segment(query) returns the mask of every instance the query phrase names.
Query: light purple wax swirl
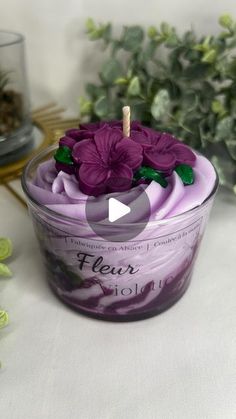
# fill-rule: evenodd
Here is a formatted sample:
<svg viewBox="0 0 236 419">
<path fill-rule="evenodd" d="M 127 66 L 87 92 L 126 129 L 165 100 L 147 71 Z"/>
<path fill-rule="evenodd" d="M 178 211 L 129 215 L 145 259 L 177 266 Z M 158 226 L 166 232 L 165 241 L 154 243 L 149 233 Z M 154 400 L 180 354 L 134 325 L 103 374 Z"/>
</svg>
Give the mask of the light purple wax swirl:
<svg viewBox="0 0 236 419">
<path fill-rule="evenodd" d="M 97 221 L 103 220 L 107 211 L 107 200 L 111 197 L 122 198 L 122 202 L 136 209 L 133 212 L 133 221 L 137 222 L 143 218 L 142 209 L 138 205 L 138 201 L 141 191 L 144 187 L 149 199 L 151 211 L 151 216 L 150 220 L 160 220 L 181 214 L 202 204 L 210 194 L 214 186 L 216 179 L 216 174 L 214 169 L 210 162 L 203 156 L 197 155 L 196 161 L 194 167 L 195 180 L 193 185 L 184 186 L 177 173 L 173 172 L 167 179 L 169 184 L 167 188 L 164 188 L 153 180 L 149 185 L 139 185 L 126 192 L 118 193 L 112 193 L 94 198 L 94 205 L 96 205 L 96 211 Z M 86 220 L 85 210 L 87 195 L 83 194 L 79 189 L 78 182 L 74 175 L 70 175 L 63 172 L 56 173 L 55 165 L 55 161 L 51 159 L 39 165 L 34 182 L 29 185 L 30 191 L 32 195 L 37 202 L 58 213 L 82 220 Z"/>
</svg>

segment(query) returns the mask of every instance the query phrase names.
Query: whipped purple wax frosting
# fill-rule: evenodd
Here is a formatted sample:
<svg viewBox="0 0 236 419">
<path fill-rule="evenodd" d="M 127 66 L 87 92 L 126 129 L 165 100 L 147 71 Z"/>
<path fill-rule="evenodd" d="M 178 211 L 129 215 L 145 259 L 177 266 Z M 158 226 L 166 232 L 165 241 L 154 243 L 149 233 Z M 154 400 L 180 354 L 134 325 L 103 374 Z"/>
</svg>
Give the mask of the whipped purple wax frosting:
<svg viewBox="0 0 236 419">
<path fill-rule="evenodd" d="M 41 204 L 61 214 L 82 220 L 86 219 L 85 208 L 87 197 L 86 176 L 79 178 L 80 171 L 84 174 L 97 174 L 92 176 L 96 190 L 100 196 L 90 197 L 96 206 L 96 221 L 101 221 L 106 217 L 107 209 L 107 200 L 111 197 L 115 197 L 131 207 L 136 208 L 133 212 L 134 222 L 142 221 L 145 217 L 139 204 L 140 194 L 144 189 L 149 199 L 151 211 L 151 220 L 159 220 L 171 217 L 185 212 L 202 204 L 212 191 L 216 180 L 216 174 L 212 165 L 206 158 L 195 153 L 187 146 L 168 133 L 161 133 L 143 126 L 138 122 L 132 122 L 131 126 L 130 139 L 123 138 L 121 122 L 115 121 L 108 123 L 84 124 L 78 129 L 71 129 L 66 132 L 64 137 L 59 140 L 59 151 L 66 146 L 66 151 L 71 153 L 73 159 L 69 165 L 58 163 L 53 158 L 39 165 L 34 181 L 29 185 L 32 196 Z M 130 183 L 132 179 L 132 169 L 137 168 L 141 163 L 146 165 L 150 164 L 153 168 L 161 170 L 168 184 L 167 188 L 153 180 L 147 184 L 138 184 L 123 191 L 115 191 L 107 189 L 106 183 L 109 178 L 109 172 L 118 173 L 124 169 L 130 176 Z M 181 163 L 192 165 L 194 170 L 194 183 L 190 185 L 185 185 L 174 168 Z M 103 181 L 98 183 L 99 175 Z"/>
<path fill-rule="evenodd" d="M 116 192 L 92 198 L 97 207 L 97 221 L 102 220 L 106 213 L 107 199 L 113 196 L 117 198 L 123 197 L 122 202 L 132 207 L 137 208 L 137 201 L 140 195 L 140 191 L 144 189 L 149 198 L 151 209 L 151 220 L 159 220 L 175 216 L 198 206 L 208 197 L 214 186 L 216 179 L 215 170 L 209 161 L 203 156 L 197 155 L 194 168 L 195 178 L 194 184 L 185 187 L 178 175 L 174 170 L 168 178 L 168 186 L 164 188 L 153 180 L 149 185 L 139 185 L 125 192 Z M 75 175 L 70 175 L 62 171 L 58 172 L 56 171 L 54 158 L 42 163 L 38 167 L 36 175 L 33 183 L 29 185 L 30 192 L 37 201 L 52 210 L 61 214 L 82 220 L 86 220 L 85 208 L 87 196 L 80 191 Z M 138 211 L 134 211 L 135 221 L 143 220 L 142 208 Z"/>
</svg>

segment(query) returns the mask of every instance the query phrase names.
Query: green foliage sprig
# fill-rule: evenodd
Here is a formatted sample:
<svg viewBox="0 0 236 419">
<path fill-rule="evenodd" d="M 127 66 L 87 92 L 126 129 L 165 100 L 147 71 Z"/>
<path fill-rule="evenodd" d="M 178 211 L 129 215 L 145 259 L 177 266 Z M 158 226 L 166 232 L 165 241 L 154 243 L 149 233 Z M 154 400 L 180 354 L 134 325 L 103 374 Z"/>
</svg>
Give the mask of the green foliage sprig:
<svg viewBox="0 0 236 419">
<path fill-rule="evenodd" d="M 101 40 L 108 51 L 109 58 L 105 60 L 99 72 L 100 81 L 96 84 L 89 83 L 86 87 L 88 98 L 80 97 L 80 111 L 81 117 L 93 121 L 104 119 L 121 119 L 122 105 L 130 105 L 132 109 L 132 117 L 155 129 L 169 131 L 191 146 L 203 152 L 209 156 L 217 167 L 222 184 L 232 187 L 236 184 L 236 57 L 235 53 L 236 41 L 236 23 L 229 14 L 225 14 L 219 18 L 219 23 L 222 29 L 217 36 L 208 35 L 198 37 L 192 29 L 180 35 L 175 28 L 164 22 L 158 27 L 153 26 L 146 30 L 139 26 L 132 26 L 124 27 L 120 36 L 114 37 L 111 23 L 96 25 L 92 19 L 87 20 L 87 34 L 91 40 Z"/>
</svg>

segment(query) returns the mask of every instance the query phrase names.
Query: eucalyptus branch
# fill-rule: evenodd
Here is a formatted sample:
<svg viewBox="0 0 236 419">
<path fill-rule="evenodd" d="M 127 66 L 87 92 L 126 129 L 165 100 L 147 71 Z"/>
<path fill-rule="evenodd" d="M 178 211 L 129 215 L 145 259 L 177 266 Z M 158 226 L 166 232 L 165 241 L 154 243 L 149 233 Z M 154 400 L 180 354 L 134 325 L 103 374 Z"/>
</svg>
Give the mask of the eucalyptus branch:
<svg viewBox="0 0 236 419">
<path fill-rule="evenodd" d="M 218 35 L 197 36 L 192 29 L 180 35 L 177 30 L 165 22 L 156 27 L 152 26 L 146 31 L 140 26 L 125 26 L 118 36 L 113 36 L 113 29 L 111 23 L 97 24 L 90 18 L 87 22 L 87 34 L 92 41 L 101 40 L 111 55 L 105 60 L 99 72 L 100 83 L 95 84 L 90 83 L 86 88 L 88 97 L 80 98 L 80 117 L 95 121 L 101 119 L 122 119 L 121 110 L 123 105 L 129 105 L 132 110 L 132 117 L 156 129 L 169 131 L 180 138 L 189 145 L 205 153 L 212 158 L 218 167 L 222 184 L 233 187 L 236 183 L 236 57 L 234 53 L 236 42 L 236 22 L 230 15 L 226 14 L 219 18 L 219 23 L 222 29 Z"/>
</svg>

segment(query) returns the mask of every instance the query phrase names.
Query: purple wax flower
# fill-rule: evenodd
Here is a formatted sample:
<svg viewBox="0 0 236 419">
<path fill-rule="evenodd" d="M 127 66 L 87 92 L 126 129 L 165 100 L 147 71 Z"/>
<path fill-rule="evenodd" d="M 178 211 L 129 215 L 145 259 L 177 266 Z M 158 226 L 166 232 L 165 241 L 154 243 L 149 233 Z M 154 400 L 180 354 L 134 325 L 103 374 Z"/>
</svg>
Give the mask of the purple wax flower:
<svg viewBox="0 0 236 419">
<path fill-rule="evenodd" d="M 76 143 L 76 140 L 71 137 L 67 136 L 62 137 L 59 141 L 59 146 L 66 146 L 70 148 L 71 149 L 73 149 L 73 147 Z"/>
<path fill-rule="evenodd" d="M 67 130 L 66 132 L 66 136 L 71 138 L 75 140 L 76 142 L 80 141 L 84 139 L 90 139 L 94 138 L 95 132 L 99 129 L 103 127 L 108 126 L 107 122 L 100 121 L 102 122 L 90 123 L 80 124 L 80 127 Z"/>
<path fill-rule="evenodd" d="M 134 122 L 131 126 L 131 138 L 136 142 L 142 145 L 144 159 L 143 161 L 144 165 L 151 167 L 157 170 L 163 171 L 170 174 L 178 164 L 186 164 L 192 166 L 194 165 L 196 158 L 195 154 L 191 150 L 190 148 L 177 139 L 172 134 L 158 132 L 146 127 L 141 126 L 138 122 Z"/>
<path fill-rule="evenodd" d="M 80 124 L 80 128 L 70 129 L 66 131 L 66 137 L 69 137 L 73 139 L 77 142 L 85 139 L 94 138 L 96 131 L 102 128 L 109 127 L 119 129 L 122 134 L 123 130 L 123 125 L 122 121 L 116 120 L 111 121 L 102 121 L 94 123 L 90 123 Z M 142 145 L 147 142 L 151 144 L 151 140 L 155 137 L 157 133 L 153 129 L 142 126 L 138 121 L 131 121 L 131 130 L 130 137 L 137 142 L 140 142 Z"/>
<path fill-rule="evenodd" d="M 77 166 L 76 173 L 80 188 L 83 193 L 96 196 L 107 192 L 124 191 L 129 189 L 132 185 L 133 171 L 137 169 L 141 164 L 143 159 L 142 152 L 142 147 L 130 138 L 124 138 L 120 129 L 110 127 L 106 124 L 101 128 L 95 131 L 94 139 L 86 139 L 79 142 L 73 147 L 72 156 L 74 161 Z"/>
<path fill-rule="evenodd" d="M 142 126 L 140 122 L 136 121 L 131 122 L 130 138 L 124 138 L 122 126 L 122 121 L 117 120 L 112 121 L 81 124 L 79 129 L 77 128 L 67 130 L 64 137 L 60 138 L 59 147 L 70 147 L 74 164 L 67 165 L 65 161 L 57 159 L 56 168 L 70 174 L 75 174 L 78 180 L 81 191 L 89 195 L 98 195 L 108 192 L 124 191 L 132 188 L 132 180 L 134 172 L 142 164 L 155 170 L 162 171 L 164 176 L 169 176 L 178 165 L 183 164 L 193 166 L 197 158 L 190 148 L 170 134 L 156 131 L 148 127 Z"/>
<path fill-rule="evenodd" d="M 95 131 L 92 131 L 75 128 L 76 129 L 71 129 L 66 131 L 66 137 L 68 137 L 72 139 L 76 142 L 80 141 L 84 139 L 93 138 Z"/>
<path fill-rule="evenodd" d="M 195 154 L 191 150 L 190 148 L 182 143 L 170 134 L 166 133 L 157 133 L 156 137 L 151 141 L 152 145 L 144 148 L 144 164 L 149 166 L 155 169 L 163 171 L 169 171 L 174 169 L 177 165 L 182 164 L 186 164 L 192 166 L 194 165 L 196 158 Z"/>
</svg>

